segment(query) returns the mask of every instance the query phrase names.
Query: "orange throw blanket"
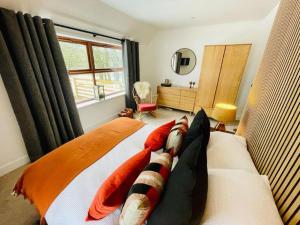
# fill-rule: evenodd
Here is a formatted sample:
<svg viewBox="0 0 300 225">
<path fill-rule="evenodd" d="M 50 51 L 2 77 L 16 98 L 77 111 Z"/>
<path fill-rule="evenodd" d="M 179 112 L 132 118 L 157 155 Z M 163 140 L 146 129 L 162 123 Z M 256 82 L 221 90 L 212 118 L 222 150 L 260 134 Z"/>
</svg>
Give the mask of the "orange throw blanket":
<svg viewBox="0 0 300 225">
<path fill-rule="evenodd" d="M 145 125 L 144 123 L 139 121 L 127 118 L 118 118 L 102 126 L 63 145 L 44 156 L 30 165 L 19 179 L 14 189 L 16 194 L 21 194 L 35 204 L 42 218 L 43 219 L 49 207 L 54 200 L 75 177 L 92 164 L 103 156 L 123 140 Z"/>
</svg>

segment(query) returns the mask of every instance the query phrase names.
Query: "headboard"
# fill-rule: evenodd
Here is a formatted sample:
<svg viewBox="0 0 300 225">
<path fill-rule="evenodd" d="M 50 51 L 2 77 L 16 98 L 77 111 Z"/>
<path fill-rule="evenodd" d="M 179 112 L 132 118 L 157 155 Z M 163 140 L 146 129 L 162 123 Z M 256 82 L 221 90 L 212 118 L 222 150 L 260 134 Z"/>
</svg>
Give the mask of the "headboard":
<svg viewBox="0 0 300 225">
<path fill-rule="evenodd" d="M 248 101 L 238 128 L 237 134 L 244 136 L 247 139 L 248 149 L 259 172 L 268 176 L 274 197 L 279 211 L 285 224 L 291 225 L 300 224 L 300 182 L 300 174 L 299 170 L 300 164 L 300 149 L 299 145 L 300 139 L 299 135 L 300 131 L 300 102 L 299 98 L 300 92 L 300 0 L 282 0 L 273 26 L 263 59 L 249 94 Z"/>
</svg>

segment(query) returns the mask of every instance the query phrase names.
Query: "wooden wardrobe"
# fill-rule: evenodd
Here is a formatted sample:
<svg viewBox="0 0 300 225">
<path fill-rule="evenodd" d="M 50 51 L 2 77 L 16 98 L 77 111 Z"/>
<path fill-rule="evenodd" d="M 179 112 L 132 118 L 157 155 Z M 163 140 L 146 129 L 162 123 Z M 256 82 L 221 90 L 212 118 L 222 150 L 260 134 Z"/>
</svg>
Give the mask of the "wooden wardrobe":
<svg viewBox="0 0 300 225">
<path fill-rule="evenodd" d="M 205 46 L 200 76 L 196 98 L 194 112 L 197 113 L 202 106 L 209 116 L 210 116 L 216 103 L 222 103 L 235 104 L 240 84 L 247 61 L 251 46 L 251 44 L 238 44 L 234 45 L 213 45 Z"/>
</svg>

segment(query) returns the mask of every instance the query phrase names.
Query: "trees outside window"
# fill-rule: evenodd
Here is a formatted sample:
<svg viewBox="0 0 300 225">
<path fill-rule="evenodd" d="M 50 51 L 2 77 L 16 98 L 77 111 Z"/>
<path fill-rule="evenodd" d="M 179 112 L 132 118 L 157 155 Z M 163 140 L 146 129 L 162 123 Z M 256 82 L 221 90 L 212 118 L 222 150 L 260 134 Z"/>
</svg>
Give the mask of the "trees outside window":
<svg viewBox="0 0 300 225">
<path fill-rule="evenodd" d="M 122 47 L 119 45 L 115 45 L 88 41 L 60 36 L 59 41 L 67 68 L 74 96 L 77 103 L 93 99 L 95 98 L 94 93 L 94 85 L 103 85 L 106 96 L 123 92 L 125 91 L 122 54 Z"/>
</svg>

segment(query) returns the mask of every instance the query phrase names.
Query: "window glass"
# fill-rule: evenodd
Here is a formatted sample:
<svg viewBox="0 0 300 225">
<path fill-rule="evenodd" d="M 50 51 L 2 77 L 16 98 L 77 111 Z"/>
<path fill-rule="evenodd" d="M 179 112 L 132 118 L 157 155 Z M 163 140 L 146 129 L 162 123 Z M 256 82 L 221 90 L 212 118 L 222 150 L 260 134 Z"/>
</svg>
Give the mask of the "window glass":
<svg viewBox="0 0 300 225">
<path fill-rule="evenodd" d="M 95 67 L 96 69 L 111 68 L 121 68 L 123 67 L 122 54 L 122 50 L 120 49 L 111 48 L 107 48 L 95 46 L 93 46 L 93 51 Z"/>
<path fill-rule="evenodd" d="M 73 75 L 69 76 L 70 78 L 71 85 L 75 99 L 76 103 L 82 102 L 85 101 L 92 99 L 94 99 L 94 84 L 93 75 L 91 74 L 84 74 L 80 75 Z"/>
<path fill-rule="evenodd" d="M 60 44 L 65 62 L 67 67 L 72 88 L 76 103 L 90 100 L 95 98 L 95 85 L 100 85 L 104 86 L 105 97 L 107 96 L 125 91 L 125 85 L 123 69 L 122 49 L 121 49 L 116 46 L 109 46 L 101 47 L 97 46 L 92 42 L 77 39 L 69 38 L 67 40 L 63 37 L 59 37 Z M 88 56 L 88 52 L 93 52 L 93 59 L 95 67 L 88 65 L 93 65 L 91 60 Z M 66 42 L 69 40 L 73 42 Z"/>
<path fill-rule="evenodd" d="M 86 45 L 74 43 L 64 42 L 65 41 L 60 41 L 60 44 L 65 62 L 68 70 L 81 70 L 85 69 L 85 70 L 89 69 L 89 62 Z"/>
<path fill-rule="evenodd" d="M 96 82 L 97 85 L 104 85 L 104 87 L 105 95 L 109 95 L 122 92 L 125 90 L 124 81 L 124 76 L 123 71 L 119 72 L 115 72 L 101 73 L 97 73 L 95 74 Z"/>
</svg>

